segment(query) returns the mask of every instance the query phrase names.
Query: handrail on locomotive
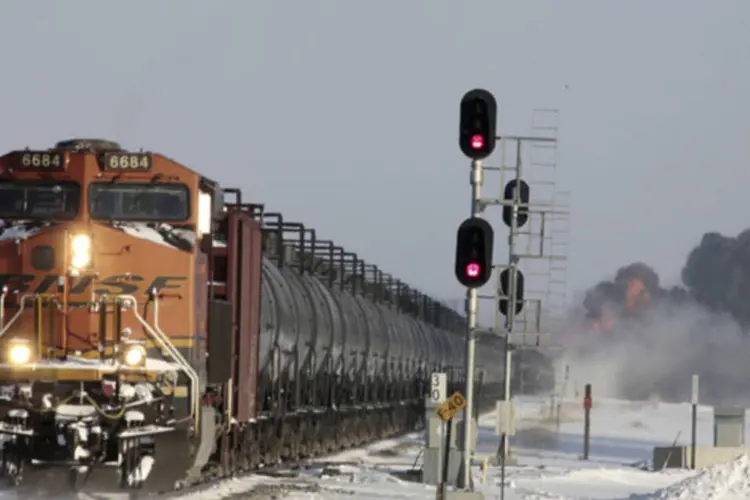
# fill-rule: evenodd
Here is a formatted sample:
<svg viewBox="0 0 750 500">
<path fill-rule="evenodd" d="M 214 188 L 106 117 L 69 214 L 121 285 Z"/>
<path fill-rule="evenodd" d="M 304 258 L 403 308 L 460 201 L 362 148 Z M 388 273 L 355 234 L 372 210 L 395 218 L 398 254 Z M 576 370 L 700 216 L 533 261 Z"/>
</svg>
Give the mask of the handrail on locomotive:
<svg viewBox="0 0 750 500">
<path fill-rule="evenodd" d="M 172 360 L 178 364 L 180 368 L 190 380 L 190 393 L 191 401 L 189 418 L 193 420 L 193 428 L 198 430 L 200 423 L 200 402 L 199 391 L 200 383 L 198 374 L 159 326 L 159 314 L 160 298 L 157 290 L 151 288 L 147 301 L 153 304 L 153 326 L 138 312 L 138 301 L 135 296 L 122 294 L 111 297 L 104 294 L 92 294 L 92 300 L 87 304 L 93 313 L 108 305 L 114 306 L 115 321 L 113 350 L 111 360 L 118 370 L 124 368 L 130 372 L 147 373 L 147 356 L 142 344 L 123 340 L 123 334 L 126 329 L 121 328 L 121 312 L 130 310 L 148 336 L 162 351 L 166 351 Z M 6 324 L 5 319 L 6 301 L 9 291 L 5 285 L 0 292 L 0 339 L 4 336 L 23 313 L 27 302 L 33 299 L 35 323 L 34 334 L 35 354 L 29 349 L 17 360 L 19 365 L 35 367 L 36 361 L 44 359 L 43 346 L 43 335 L 41 317 L 45 301 L 55 306 L 60 313 L 65 314 L 66 290 L 61 293 L 39 293 L 25 294 L 20 297 L 19 308 Z M 107 333 L 106 324 L 100 324 L 99 338 L 103 340 L 100 346 L 100 358 L 107 341 Z M 22 343 L 15 346 L 19 349 L 23 349 Z M 10 361 L 14 363 L 11 348 Z M 121 367 L 119 359 L 124 361 Z"/>
</svg>

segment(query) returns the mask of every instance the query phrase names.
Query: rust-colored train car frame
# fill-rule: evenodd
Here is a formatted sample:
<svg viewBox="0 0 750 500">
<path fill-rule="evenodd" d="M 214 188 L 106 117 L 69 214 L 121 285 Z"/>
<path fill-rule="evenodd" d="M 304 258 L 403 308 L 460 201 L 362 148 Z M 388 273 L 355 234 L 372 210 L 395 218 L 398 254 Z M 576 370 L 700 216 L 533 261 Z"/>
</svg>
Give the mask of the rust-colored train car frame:
<svg viewBox="0 0 750 500">
<path fill-rule="evenodd" d="M 232 299 L 233 330 L 232 341 L 232 380 L 237 381 L 232 388 L 236 409 L 234 416 L 240 421 L 246 421 L 256 416 L 258 357 L 260 326 L 260 312 L 262 237 L 260 226 L 254 219 L 242 210 L 229 208 L 228 219 L 227 249 L 228 253 L 227 282 L 228 294 Z"/>
</svg>

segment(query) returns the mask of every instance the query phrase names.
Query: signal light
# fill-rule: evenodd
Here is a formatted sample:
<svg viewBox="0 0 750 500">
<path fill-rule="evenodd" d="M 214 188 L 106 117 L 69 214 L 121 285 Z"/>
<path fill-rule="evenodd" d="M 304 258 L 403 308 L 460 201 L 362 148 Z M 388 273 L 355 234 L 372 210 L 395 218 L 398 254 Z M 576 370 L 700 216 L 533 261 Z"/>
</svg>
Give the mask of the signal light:
<svg viewBox="0 0 750 500">
<path fill-rule="evenodd" d="M 518 198 L 520 203 L 527 206 L 518 206 L 516 225 L 516 229 L 520 228 L 525 225 L 529 216 L 530 186 L 523 180 L 512 179 L 505 185 L 503 198 L 505 202 L 511 202 L 515 200 L 516 190 L 518 188 Z M 512 218 L 513 206 L 503 205 L 503 221 L 508 227 L 512 227 Z"/>
<path fill-rule="evenodd" d="M 507 268 L 500 273 L 500 291 L 502 296 L 506 298 L 500 298 L 498 305 L 500 312 L 507 317 L 509 313 L 509 301 L 511 286 L 511 269 Z M 515 314 L 519 314 L 523 310 L 524 300 L 524 285 L 525 279 L 523 273 L 518 269 L 516 269 L 515 286 L 516 291 L 514 299 L 515 305 Z"/>
<path fill-rule="evenodd" d="M 464 286 L 471 288 L 477 288 L 486 284 L 490 277 L 492 269 L 492 259 L 494 232 L 490 224 L 482 218 L 471 217 L 466 220 L 458 227 L 455 266 L 456 279 Z"/>
<path fill-rule="evenodd" d="M 497 105 L 494 96 L 485 89 L 475 89 L 466 93 L 461 100 L 460 110 L 459 145 L 465 155 L 474 160 L 484 159 L 492 153 L 495 147 L 496 140 L 495 136 Z"/>
<path fill-rule="evenodd" d="M 468 277 L 475 278 L 479 276 L 481 272 L 481 265 L 477 263 L 473 262 L 466 266 L 466 274 Z"/>
</svg>

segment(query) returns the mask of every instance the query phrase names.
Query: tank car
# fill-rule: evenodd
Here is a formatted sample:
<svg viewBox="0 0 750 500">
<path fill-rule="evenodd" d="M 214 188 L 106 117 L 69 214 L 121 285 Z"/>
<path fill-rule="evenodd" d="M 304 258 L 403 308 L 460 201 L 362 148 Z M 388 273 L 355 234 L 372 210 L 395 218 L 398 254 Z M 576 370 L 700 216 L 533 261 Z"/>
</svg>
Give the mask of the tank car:
<svg viewBox="0 0 750 500">
<path fill-rule="evenodd" d="M 464 318 L 303 225 L 266 211 L 263 205 L 244 202 L 238 189 L 222 189 L 216 182 L 159 153 L 127 151 L 113 141 L 74 138 L 46 150 L 17 150 L 0 157 L 0 431 L 3 437 L 1 473 L 15 486 L 30 482 L 37 491 L 47 484 L 57 493 L 62 472 L 73 490 L 104 492 L 122 488 L 158 492 L 267 465 L 333 451 L 417 428 L 423 419 L 426 381 L 432 371 L 448 372 L 450 391 L 462 388 Z M 480 349 L 478 402 L 490 402 L 496 395 L 502 371 L 502 353 L 491 343 Z"/>
</svg>

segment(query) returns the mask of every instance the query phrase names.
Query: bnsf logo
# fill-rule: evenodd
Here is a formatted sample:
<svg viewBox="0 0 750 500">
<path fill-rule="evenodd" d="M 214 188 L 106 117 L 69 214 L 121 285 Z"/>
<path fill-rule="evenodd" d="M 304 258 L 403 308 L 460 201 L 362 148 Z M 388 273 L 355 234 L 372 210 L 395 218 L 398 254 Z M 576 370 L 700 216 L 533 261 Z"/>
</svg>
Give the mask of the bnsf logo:
<svg viewBox="0 0 750 500">
<path fill-rule="evenodd" d="M 167 289 L 179 289 L 188 279 L 184 276 L 157 276 L 152 279 L 147 279 L 138 275 L 114 275 L 97 280 L 92 276 L 83 276 L 73 279 L 68 292 L 72 295 L 87 294 L 94 293 L 99 294 L 120 295 L 124 294 L 135 295 L 139 292 L 146 293 L 154 288 L 159 291 Z M 9 292 L 30 293 L 40 294 L 56 292 L 58 280 L 58 275 L 6 274 L 0 274 L 0 288 L 7 286 Z"/>
</svg>

